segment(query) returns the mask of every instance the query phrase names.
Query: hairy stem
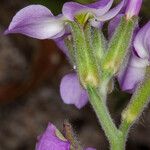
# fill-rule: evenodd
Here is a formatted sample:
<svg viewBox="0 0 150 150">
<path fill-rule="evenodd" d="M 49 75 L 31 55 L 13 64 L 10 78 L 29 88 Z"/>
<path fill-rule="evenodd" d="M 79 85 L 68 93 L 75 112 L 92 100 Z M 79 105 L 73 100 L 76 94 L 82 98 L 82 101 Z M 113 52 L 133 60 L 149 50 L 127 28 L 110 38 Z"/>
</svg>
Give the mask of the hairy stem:
<svg viewBox="0 0 150 150">
<path fill-rule="evenodd" d="M 104 131 L 107 137 L 110 144 L 110 146 L 112 150 L 124 150 L 124 140 L 122 134 L 116 127 L 108 111 L 105 101 L 103 101 L 103 100 L 96 89 L 92 87 L 88 86 L 87 90 L 90 98 L 90 102 L 93 107 L 93 108 Z"/>
</svg>

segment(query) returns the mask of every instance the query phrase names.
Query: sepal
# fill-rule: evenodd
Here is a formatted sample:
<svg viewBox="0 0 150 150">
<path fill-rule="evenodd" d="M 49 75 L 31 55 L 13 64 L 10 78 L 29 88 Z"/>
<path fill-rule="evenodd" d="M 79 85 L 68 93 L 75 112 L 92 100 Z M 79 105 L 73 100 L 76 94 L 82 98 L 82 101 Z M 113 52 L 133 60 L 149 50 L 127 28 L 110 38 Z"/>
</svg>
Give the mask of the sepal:
<svg viewBox="0 0 150 150">
<path fill-rule="evenodd" d="M 96 59 L 99 61 L 99 64 L 101 60 L 104 55 L 105 51 L 106 53 L 107 45 L 107 41 L 102 31 L 100 30 L 102 29 L 96 28 L 93 27 L 92 30 L 92 36 L 93 34 L 92 39 L 92 45 Z"/>
<path fill-rule="evenodd" d="M 99 85 L 99 73 L 95 59 L 92 49 L 91 40 L 91 38 L 89 42 L 89 36 L 87 39 L 88 32 L 89 32 L 91 28 L 88 26 L 84 27 L 87 29 L 83 30 L 85 29 L 80 25 L 75 22 L 68 22 L 69 26 L 70 24 L 73 40 L 73 44 L 75 51 L 75 57 L 77 69 L 78 75 L 80 79 L 81 83 L 85 89 L 86 88 L 88 84 L 89 85 L 96 87 Z"/>
<path fill-rule="evenodd" d="M 109 43 L 107 52 L 105 56 L 103 58 L 102 63 L 102 67 L 104 76 L 109 76 L 111 77 L 117 73 L 122 65 L 123 62 L 127 55 L 129 51 L 128 50 L 131 43 L 132 38 L 134 29 L 137 24 L 137 18 L 135 18 L 128 20 L 127 21 L 125 17 L 122 17 L 119 25 L 118 26 Z"/>
</svg>

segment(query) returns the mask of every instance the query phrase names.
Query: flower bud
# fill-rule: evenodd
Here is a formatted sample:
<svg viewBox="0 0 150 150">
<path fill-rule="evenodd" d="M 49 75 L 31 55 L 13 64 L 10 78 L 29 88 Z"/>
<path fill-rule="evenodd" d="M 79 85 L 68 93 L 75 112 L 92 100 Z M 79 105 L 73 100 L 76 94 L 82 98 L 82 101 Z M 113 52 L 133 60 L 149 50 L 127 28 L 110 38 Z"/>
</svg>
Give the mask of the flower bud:
<svg viewBox="0 0 150 150">
<path fill-rule="evenodd" d="M 127 8 L 126 9 L 126 13 L 127 19 L 130 19 L 134 16 L 138 16 L 139 12 L 141 8 L 142 2 L 142 0 L 128 0 Z"/>
</svg>

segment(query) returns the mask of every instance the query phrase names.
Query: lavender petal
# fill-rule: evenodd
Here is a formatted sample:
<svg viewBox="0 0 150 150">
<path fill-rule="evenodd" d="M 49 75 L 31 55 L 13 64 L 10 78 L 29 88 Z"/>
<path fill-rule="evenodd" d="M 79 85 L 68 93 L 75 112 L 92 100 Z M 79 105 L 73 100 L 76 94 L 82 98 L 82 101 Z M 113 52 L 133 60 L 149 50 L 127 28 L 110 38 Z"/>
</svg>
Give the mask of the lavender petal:
<svg viewBox="0 0 150 150">
<path fill-rule="evenodd" d="M 150 59 L 150 20 L 144 27 L 140 29 L 136 36 L 134 40 L 134 44 L 133 42 L 135 49 L 135 50 L 139 57 L 145 59 Z"/>
<path fill-rule="evenodd" d="M 62 16 L 54 17 L 50 10 L 45 7 L 41 5 L 31 5 L 22 9 L 13 17 L 12 21 L 9 26 L 9 27 L 5 32 L 5 34 L 14 33 L 19 33 L 35 38 L 42 39 L 55 38 L 56 35 L 58 37 L 58 34 L 61 33 L 59 36 L 63 36 L 61 35 L 64 34 L 64 25 L 63 18 Z"/>
<path fill-rule="evenodd" d="M 129 62 L 125 68 L 119 72 L 118 79 L 120 86 L 123 91 L 126 91 L 130 93 L 134 92 L 139 83 L 144 79 L 144 78 L 146 67 L 148 64 L 149 63 L 148 60 L 142 59 L 138 57 L 133 53 L 130 58 Z"/>
<path fill-rule="evenodd" d="M 111 19 L 117 15 L 120 11 L 124 5 L 124 0 L 122 0 L 120 4 L 119 4 L 115 7 L 99 18 L 97 19 L 101 21 L 106 21 Z"/>
<path fill-rule="evenodd" d="M 134 16 L 138 16 L 140 10 L 142 5 L 143 0 L 128 0 L 126 12 L 125 13 L 128 19 L 132 18 Z"/>
<path fill-rule="evenodd" d="M 82 88 L 80 84 L 76 73 L 71 73 L 66 75 L 65 75 L 61 81 L 60 88 L 60 93 L 62 98 L 64 102 L 64 103 L 69 104 L 73 104 L 79 109 L 80 109 L 87 104 L 88 100 L 88 96 L 86 91 Z"/>
<path fill-rule="evenodd" d="M 57 149 L 66 150 L 70 150 L 70 143 L 65 139 L 63 139 L 63 140 L 58 137 L 57 138 L 56 132 L 57 130 L 55 126 L 50 123 L 49 123 L 47 128 L 45 132 L 38 138 L 38 143 L 36 144 L 36 148 L 34 149 L 39 150 L 59 150 Z"/>
<path fill-rule="evenodd" d="M 88 5 L 84 5 L 74 2 L 68 2 L 64 4 L 62 11 L 64 16 L 71 20 L 74 20 L 74 16 L 79 13 L 90 13 L 100 16 L 106 13 L 111 7 L 114 0 L 99 0 L 99 1 Z"/>
</svg>

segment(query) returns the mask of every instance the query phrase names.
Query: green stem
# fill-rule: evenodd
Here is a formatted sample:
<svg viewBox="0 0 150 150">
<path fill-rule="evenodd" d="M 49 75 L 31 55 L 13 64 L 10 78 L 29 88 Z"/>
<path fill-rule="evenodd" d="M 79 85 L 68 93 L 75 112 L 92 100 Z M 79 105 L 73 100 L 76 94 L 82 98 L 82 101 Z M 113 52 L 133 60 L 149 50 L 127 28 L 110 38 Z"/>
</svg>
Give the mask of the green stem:
<svg viewBox="0 0 150 150">
<path fill-rule="evenodd" d="M 88 86 L 87 90 L 90 98 L 90 102 L 93 107 L 93 108 L 104 131 L 107 137 L 110 144 L 111 150 L 124 150 L 124 140 L 121 132 L 118 130 L 113 122 L 113 121 L 108 111 L 106 104 L 98 93 L 96 89 L 90 86 Z"/>
<path fill-rule="evenodd" d="M 125 139 L 123 137 L 119 137 L 121 138 L 117 140 L 119 141 L 113 144 L 111 144 L 111 150 L 125 150 Z"/>
<path fill-rule="evenodd" d="M 145 107 L 148 104 L 150 95 L 150 79 L 149 75 L 150 71 L 150 68 L 147 68 L 147 71 L 146 76 L 141 86 L 139 86 L 139 87 L 136 91 L 132 97 L 131 101 L 128 105 L 126 109 L 123 111 L 122 116 L 122 122 L 120 126 L 120 130 L 123 134 L 124 138 L 126 138 L 130 128 L 139 117 L 143 111 Z"/>
</svg>

